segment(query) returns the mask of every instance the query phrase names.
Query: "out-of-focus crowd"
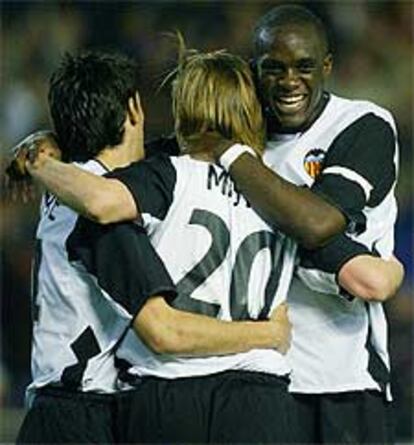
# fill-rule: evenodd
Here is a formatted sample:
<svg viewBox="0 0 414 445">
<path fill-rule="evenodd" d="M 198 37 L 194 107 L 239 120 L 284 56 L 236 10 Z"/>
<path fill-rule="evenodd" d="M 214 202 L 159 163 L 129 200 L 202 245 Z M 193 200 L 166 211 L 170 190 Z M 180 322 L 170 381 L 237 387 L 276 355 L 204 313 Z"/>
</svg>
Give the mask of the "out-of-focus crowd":
<svg viewBox="0 0 414 445">
<path fill-rule="evenodd" d="M 47 108 L 48 77 L 64 52 L 88 48 L 121 50 L 138 59 L 140 64 L 141 94 L 146 117 L 146 130 L 149 137 L 170 133 L 172 129 L 168 86 L 159 90 L 162 81 L 174 66 L 176 54 L 172 40 L 167 34 L 180 29 L 189 46 L 203 50 L 225 48 L 248 57 L 250 53 L 250 38 L 254 23 L 261 14 L 280 2 L 244 1 L 148 1 L 134 2 L 70 2 L 54 1 L 28 2 L 2 1 L 1 51 L 2 59 L 0 91 L 0 164 L 5 165 L 9 147 L 32 130 L 49 127 Z M 389 109 L 397 120 L 401 145 L 400 178 L 398 193 L 400 209 L 396 238 L 396 253 L 406 266 L 406 280 L 397 297 L 387 304 L 390 326 L 397 433 L 400 441 L 412 437 L 413 351 L 413 203 L 413 78 L 413 19 L 414 5 L 410 1 L 389 1 L 376 2 L 302 2 L 321 16 L 331 28 L 334 45 L 335 66 L 330 86 L 338 95 L 371 100 Z M 37 213 L 37 201 L 26 203 L 9 201 L 2 192 L 0 201 L 1 301 L 2 334 L 0 373 L 0 408 L 22 407 L 25 387 L 30 380 L 30 265 Z"/>
</svg>

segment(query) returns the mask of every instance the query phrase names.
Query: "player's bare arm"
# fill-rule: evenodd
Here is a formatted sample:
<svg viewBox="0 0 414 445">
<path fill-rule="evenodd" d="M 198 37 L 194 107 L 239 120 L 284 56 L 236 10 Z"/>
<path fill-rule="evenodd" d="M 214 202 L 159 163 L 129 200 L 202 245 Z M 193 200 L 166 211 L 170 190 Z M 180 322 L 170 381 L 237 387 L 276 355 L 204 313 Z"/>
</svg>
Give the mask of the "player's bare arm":
<svg viewBox="0 0 414 445">
<path fill-rule="evenodd" d="M 222 355 L 243 352 L 257 348 L 271 348 L 276 349 L 284 355 L 289 348 L 291 335 L 291 325 L 288 317 L 286 304 L 282 304 L 275 309 L 268 321 L 225 321 L 197 314 L 190 313 L 175 309 L 168 304 L 163 297 L 157 296 L 149 299 L 136 317 L 133 324 L 136 332 L 148 347 L 156 353 L 183 356 L 193 356 Z"/>
<path fill-rule="evenodd" d="M 346 235 L 341 234 L 328 244 L 320 249 L 314 250 L 301 250 L 301 261 L 298 272 L 310 288 L 323 293 L 327 292 L 326 279 L 330 276 L 337 286 L 346 291 L 348 295 L 367 301 L 383 302 L 393 297 L 402 283 L 404 276 L 404 268 L 400 261 L 393 255 L 382 258 L 372 252 L 369 248 Z M 312 273 L 317 270 L 323 273 Z"/>
<path fill-rule="evenodd" d="M 66 244 L 68 251 L 68 257 L 74 267 L 90 273 L 108 295 L 115 295 L 114 299 L 123 306 L 134 321 L 133 327 L 140 338 L 153 352 L 172 355 L 191 356 L 219 355 L 242 352 L 258 348 L 275 349 L 285 354 L 290 345 L 290 327 L 287 304 L 278 305 L 270 314 L 270 319 L 225 321 L 217 318 L 172 307 L 178 291 L 161 259 L 156 254 L 144 229 L 136 224 L 127 223 L 115 224 L 108 228 L 80 217 Z"/>
<path fill-rule="evenodd" d="M 284 232 L 299 241 L 299 243 L 308 248 L 315 248 L 326 243 L 331 237 L 345 230 L 346 220 L 342 212 L 322 198 L 307 189 L 292 184 L 264 165 L 260 159 L 248 153 L 244 153 L 237 157 L 231 164 L 229 171 L 240 191 L 264 219 L 280 228 Z M 232 147 L 234 143 L 214 133 L 203 134 L 202 140 L 198 141 L 204 151 L 211 152 L 219 163 L 222 155 Z"/>
<path fill-rule="evenodd" d="M 14 150 L 14 158 L 7 171 L 10 179 L 15 181 L 30 176 L 51 192 L 62 202 L 81 214 L 93 220 L 104 224 L 116 221 L 131 220 L 138 217 L 138 210 L 127 188 L 118 181 L 97 176 L 83 170 L 72 164 L 67 164 L 60 161 L 60 151 L 53 133 L 49 132 L 38 132 L 29 136 L 16 146 Z M 140 105 L 138 93 L 134 98 L 130 98 L 124 124 L 124 139 L 122 149 L 104 148 L 95 158 L 110 169 L 123 166 L 143 157 L 143 113 Z"/>
<path fill-rule="evenodd" d="M 62 202 L 72 208 L 78 213 L 100 223 L 105 224 L 116 221 L 131 220 L 137 218 L 139 214 L 134 201 L 128 190 L 120 181 L 101 177 L 85 171 L 73 165 L 56 160 L 40 152 L 34 163 L 27 161 L 26 166 L 27 170 L 32 177 L 58 198 Z"/>
<path fill-rule="evenodd" d="M 393 297 L 397 292 L 402 283 L 404 276 L 404 268 L 401 262 L 394 256 L 387 260 L 368 255 L 361 255 L 353 258 L 343 265 L 337 276 L 339 285 L 352 295 L 367 301 L 374 301 L 383 302 Z"/>
<path fill-rule="evenodd" d="M 294 185 L 279 176 L 260 161 L 249 154 L 243 154 L 231 164 L 230 173 L 241 192 L 259 213 L 269 222 L 276 225 L 284 232 L 296 239 L 302 245 L 308 248 L 316 248 L 326 243 L 335 235 L 345 230 L 347 221 L 341 211 L 308 189 Z"/>
<path fill-rule="evenodd" d="M 59 160 L 59 151 L 54 138 L 51 134 L 43 134 L 31 139 L 29 144 L 27 138 L 16 147 L 16 154 L 8 169 L 8 174 L 13 181 L 18 181 L 22 178 L 30 176 L 53 194 L 62 202 L 72 208 L 77 212 L 95 221 L 102 223 L 109 223 L 115 221 L 135 219 L 138 215 L 135 203 L 126 187 L 119 181 L 98 176 L 83 170 L 72 164 L 68 164 Z"/>
</svg>

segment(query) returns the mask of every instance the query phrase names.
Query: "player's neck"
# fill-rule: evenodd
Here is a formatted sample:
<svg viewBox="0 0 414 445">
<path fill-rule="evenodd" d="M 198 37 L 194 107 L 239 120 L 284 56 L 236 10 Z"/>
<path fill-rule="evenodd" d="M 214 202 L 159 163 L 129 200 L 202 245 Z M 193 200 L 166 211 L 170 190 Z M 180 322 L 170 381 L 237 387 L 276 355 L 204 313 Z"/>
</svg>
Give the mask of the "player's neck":
<svg viewBox="0 0 414 445">
<path fill-rule="evenodd" d="M 208 162 L 214 162 L 215 160 L 211 153 L 207 152 L 199 152 L 195 153 L 187 153 L 189 154 L 191 158 L 201 161 Z"/>
<path fill-rule="evenodd" d="M 95 158 L 104 165 L 109 169 L 107 170 L 113 170 L 117 168 L 124 167 L 130 164 L 143 158 L 144 156 L 144 152 L 143 148 L 138 148 L 135 146 L 129 146 L 120 144 L 122 145 L 111 147 L 107 147 L 102 150 Z"/>
</svg>

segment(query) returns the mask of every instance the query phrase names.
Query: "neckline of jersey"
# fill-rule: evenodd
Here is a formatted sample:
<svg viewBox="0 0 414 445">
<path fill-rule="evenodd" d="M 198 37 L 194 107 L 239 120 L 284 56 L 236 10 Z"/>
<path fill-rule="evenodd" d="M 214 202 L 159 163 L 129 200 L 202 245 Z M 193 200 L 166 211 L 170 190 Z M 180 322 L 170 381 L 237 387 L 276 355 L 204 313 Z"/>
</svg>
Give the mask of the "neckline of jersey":
<svg viewBox="0 0 414 445">
<path fill-rule="evenodd" d="M 316 123 L 326 111 L 328 107 L 331 102 L 331 94 L 328 92 L 324 92 L 325 99 L 325 103 L 323 107 L 318 116 L 312 123 L 302 130 L 295 133 L 278 133 L 276 132 L 268 134 L 267 138 L 269 142 L 285 142 L 292 141 L 298 139 L 315 125 Z"/>
</svg>

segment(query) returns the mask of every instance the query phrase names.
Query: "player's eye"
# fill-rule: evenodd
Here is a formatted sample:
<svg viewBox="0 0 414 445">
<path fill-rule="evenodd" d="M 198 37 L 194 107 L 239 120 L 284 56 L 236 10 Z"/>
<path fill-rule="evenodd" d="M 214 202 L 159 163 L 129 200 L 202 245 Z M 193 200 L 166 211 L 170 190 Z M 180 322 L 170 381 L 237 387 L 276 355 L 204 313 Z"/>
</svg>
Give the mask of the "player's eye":
<svg viewBox="0 0 414 445">
<path fill-rule="evenodd" d="M 316 70 L 316 63 L 313 61 L 309 60 L 305 60 L 298 63 L 297 66 L 298 71 L 304 74 L 309 74 Z"/>
<path fill-rule="evenodd" d="M 279 62 L 274 61 L 270 60 L 267 60 L 262 62 L 261 66 L 261 70 L 263 74 L 268 75 L 275 75 L 282 74 L 285 70 L 285 66 Z"/>
</svg>

